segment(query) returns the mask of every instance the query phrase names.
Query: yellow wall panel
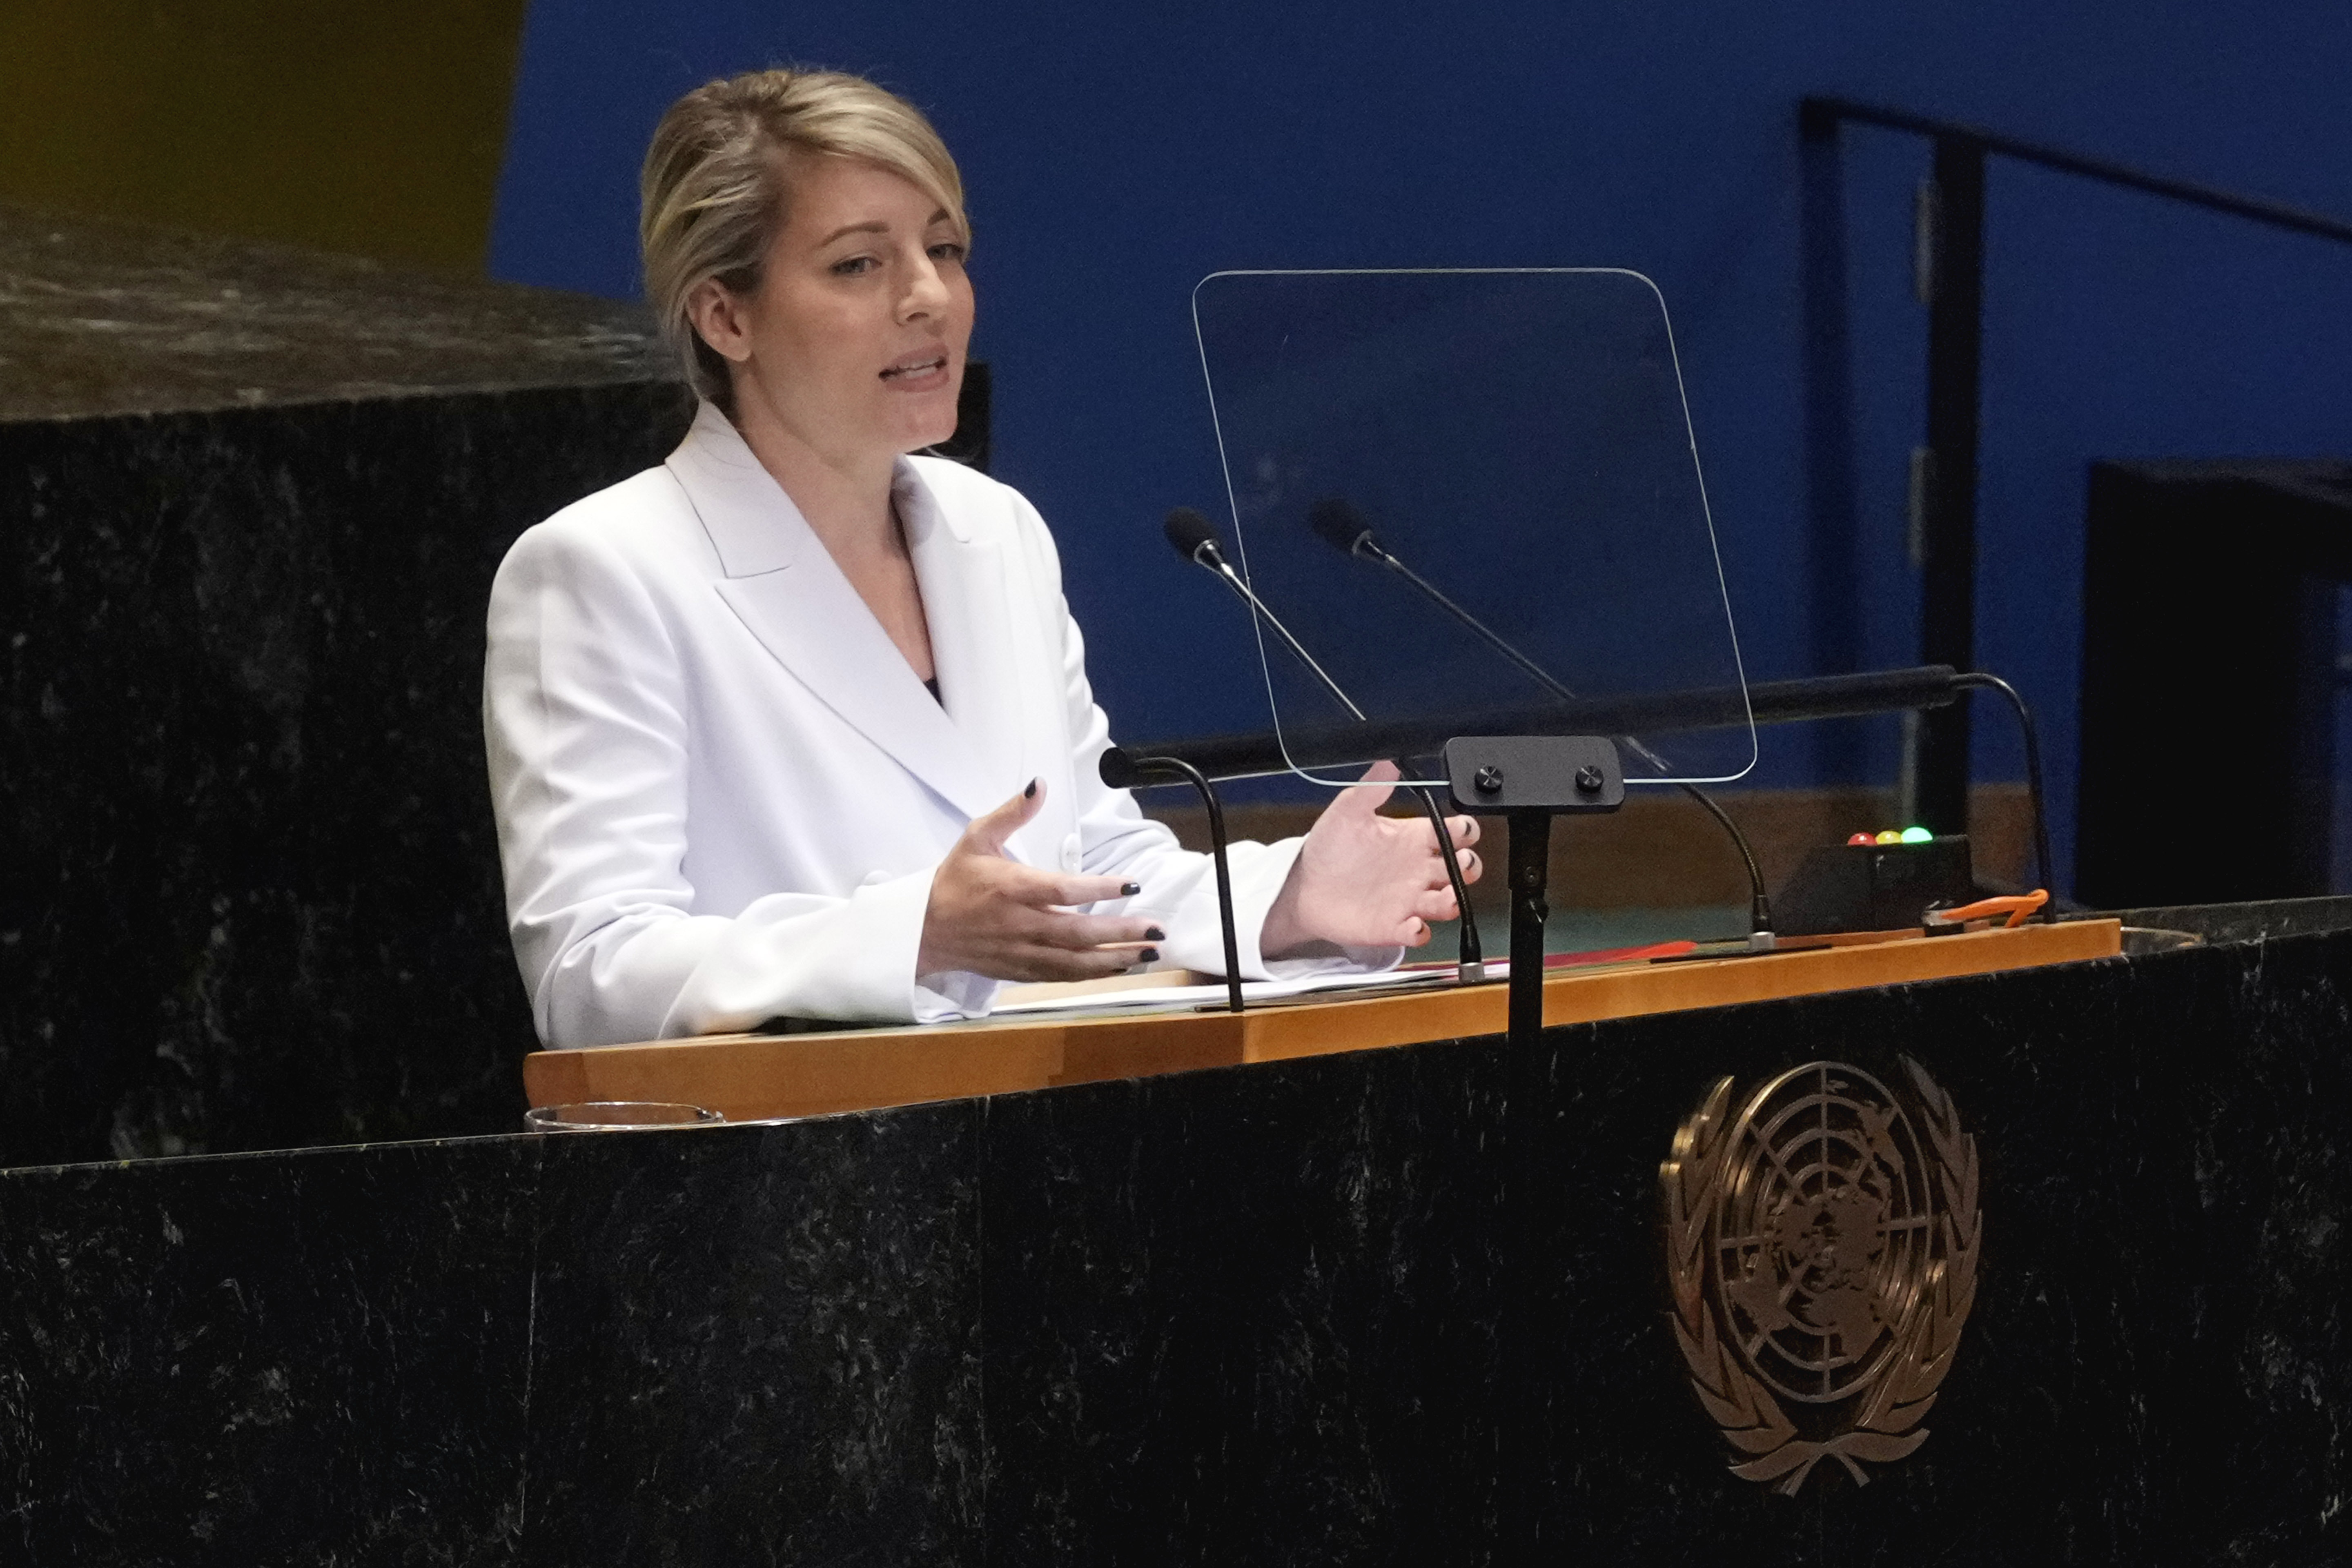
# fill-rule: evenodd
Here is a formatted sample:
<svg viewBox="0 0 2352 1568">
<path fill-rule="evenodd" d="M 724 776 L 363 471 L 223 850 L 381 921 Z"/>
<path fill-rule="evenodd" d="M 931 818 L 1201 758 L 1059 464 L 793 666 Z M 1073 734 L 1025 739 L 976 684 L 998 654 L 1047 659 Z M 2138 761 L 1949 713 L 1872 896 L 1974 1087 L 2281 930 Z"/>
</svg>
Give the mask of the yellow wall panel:
<svg viewBox="0 0 2352 1568">
<path fill-rule="evenodd" d="M 360 5 L 301 0 L 12 0 L 0 5 L 0 202 L 127 217 L 190 229 L 287 242 L 456 270 L 483 267 L 526 0 L 394 0 Z"/>
</svg>

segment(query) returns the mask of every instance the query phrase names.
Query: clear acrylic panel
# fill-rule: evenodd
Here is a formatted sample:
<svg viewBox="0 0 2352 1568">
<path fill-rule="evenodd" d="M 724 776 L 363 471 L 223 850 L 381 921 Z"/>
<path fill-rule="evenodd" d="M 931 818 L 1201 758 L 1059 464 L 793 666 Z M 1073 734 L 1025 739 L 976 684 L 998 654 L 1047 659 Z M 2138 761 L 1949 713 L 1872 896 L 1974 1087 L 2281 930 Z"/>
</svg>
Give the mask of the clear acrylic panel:
<svg viewBox="0 0 2352 1568">
<path fill-rule="evenodd" d="M 1345 705 L 1262 623 L 1256 628 L 1271 712 L 1298 775 L 1330 786 L 1353 783 L 1360 769 L 1307 766 L 1307 733 L 1366 721 L 1439 720 L 1455 734 L 1610 732 L 1585 722 L 1597 711 L 1629 715 L 1618 735 L 1628 784 L 1727 781 L 1748 771 L 1757 754 L 1739 658 L 1664 299 L 1649 279 L 1629 270 L 1580 269 L 1226 271 L 1203 279 L 1192 296 L 1195 324 L 1228 486 L 1235 568 L 1346 696 Z M 1674 693 L 1710 694 L 1708 728 L 1643 710 Z M 1404 758 L 1408 777 L 1442 784 L 1433 760 Z"/>
</svg>

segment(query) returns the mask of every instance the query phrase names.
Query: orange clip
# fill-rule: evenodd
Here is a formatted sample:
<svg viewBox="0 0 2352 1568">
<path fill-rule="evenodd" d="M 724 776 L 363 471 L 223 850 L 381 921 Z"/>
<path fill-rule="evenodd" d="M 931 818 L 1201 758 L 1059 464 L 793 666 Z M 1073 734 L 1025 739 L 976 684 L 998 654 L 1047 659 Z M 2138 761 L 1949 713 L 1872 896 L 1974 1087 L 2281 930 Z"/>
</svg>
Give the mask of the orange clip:
<svg viewBox="0 0 2352 1568">
<path fill-rule="evenodd" d="M 1973 920 L 1987 919 L 2005 913 L 2009 915 L 2004 929 L 2011 929 L 2021 925 L 2049 900 L 2047 890 L 2038 889 L 2023 894 L 1990 897 L 1957 908 L 1927 911 L 1923 923 L 1931 926 L 1960 925 Z"/>
</svg>

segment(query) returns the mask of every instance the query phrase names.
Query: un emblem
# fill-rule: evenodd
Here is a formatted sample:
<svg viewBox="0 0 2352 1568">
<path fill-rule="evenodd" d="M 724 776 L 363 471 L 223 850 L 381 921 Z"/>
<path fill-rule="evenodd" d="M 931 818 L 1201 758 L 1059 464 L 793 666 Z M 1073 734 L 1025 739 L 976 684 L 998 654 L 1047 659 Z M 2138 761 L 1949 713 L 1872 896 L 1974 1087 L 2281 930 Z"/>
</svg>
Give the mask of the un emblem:
<svg viewBox="0 0 2352 1568">
<path fill-rule="evenodd" d="M 1951 1364 L 1973 1298 L 1980 1237 L 1976 1148 L 1948 1097 L 1917 1063 L 1903 1058 L 1910 1092 L 1899 1096 L 1874 1076 L 1843 1063 L 1811 1062 L 1765 1082 L 1733 1108 L 1734 1079 L 1721 1079 L 1675 1137 L 1672 1158 L 1661 1167 L 1675 1332 L 1698 1399 L 1738 1455 L 1732 1473 L 1793 1495 L 1822 1459 L 1835 1459 L 1864 1484 L 1864 1464 L 1902 1459 L 1926 1441 L 1924 1420 Z"/>
</svg>

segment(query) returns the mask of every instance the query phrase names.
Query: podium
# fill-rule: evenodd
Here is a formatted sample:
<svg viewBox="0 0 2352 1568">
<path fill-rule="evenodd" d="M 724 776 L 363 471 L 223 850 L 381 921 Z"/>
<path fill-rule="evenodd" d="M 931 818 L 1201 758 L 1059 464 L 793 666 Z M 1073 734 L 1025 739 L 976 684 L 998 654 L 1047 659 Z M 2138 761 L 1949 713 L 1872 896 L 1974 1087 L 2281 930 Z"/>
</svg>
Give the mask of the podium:
<svg viewBox="0 0 2352 1568">
<path fill-rule="evenodd" d="M 2114 921 L 1587 972 L 1550 982 L 1556 1025 L 1527 1050 L 1496 1035 L 1501 987 L 1274 1007 L 1246 1015 L 1025 1022 L 567 1052 L 532 1059 L 534 1091 L 697 1094 L 736 1113 L 895 1093 L 933 1102 L 712 1129 L 487 1138 L 6 1172 L 2 1241 L 11 1313 L 11 1537 L 27 1562 L 373 1562 L 393 1550 L 446 1562 L 1065 1563 L 1711 1563 L 2335 1562 L 2346 1556 L 2352 1328 L 2342 1310 L 2352 1070 L 2352 900 L 2129 915 L 2201 942 L 2116 948 Z M 1832 1062 L 1892 1086 L 1909 1060 L 1930 1074 L 1980 1157 L 1975 1306 L 1909 1457 L 1822 1462 L 1793 1496 L 1745 1476 L 1683 1352 L 1660 1166 L 1722 1079 L 1764 1086 Z"/>
<path fill-rule="evenodd" d="M 1117 1013 L 781 1036 L 737 1035 L 533 1053 L 525 1062 L 525 1086 L 532 1107 L 603 1100 L 662 1101 L 699 1105 L 735 1121 L 825 1114 L 1498 1034 L 1505 1027 L 1506 987 L 1494 984 L 1271 1005 L 1243 1012 Z M 1545 981 L 1546 1026 L 1662 1014 L 2111 956 L 2120 952 L 2120 924 L 2105 920 L 1947 934 L 1872 933 L 1823 947 L 1741 956 L 1608 964 L 1556 973 Z"/>
</svg>

